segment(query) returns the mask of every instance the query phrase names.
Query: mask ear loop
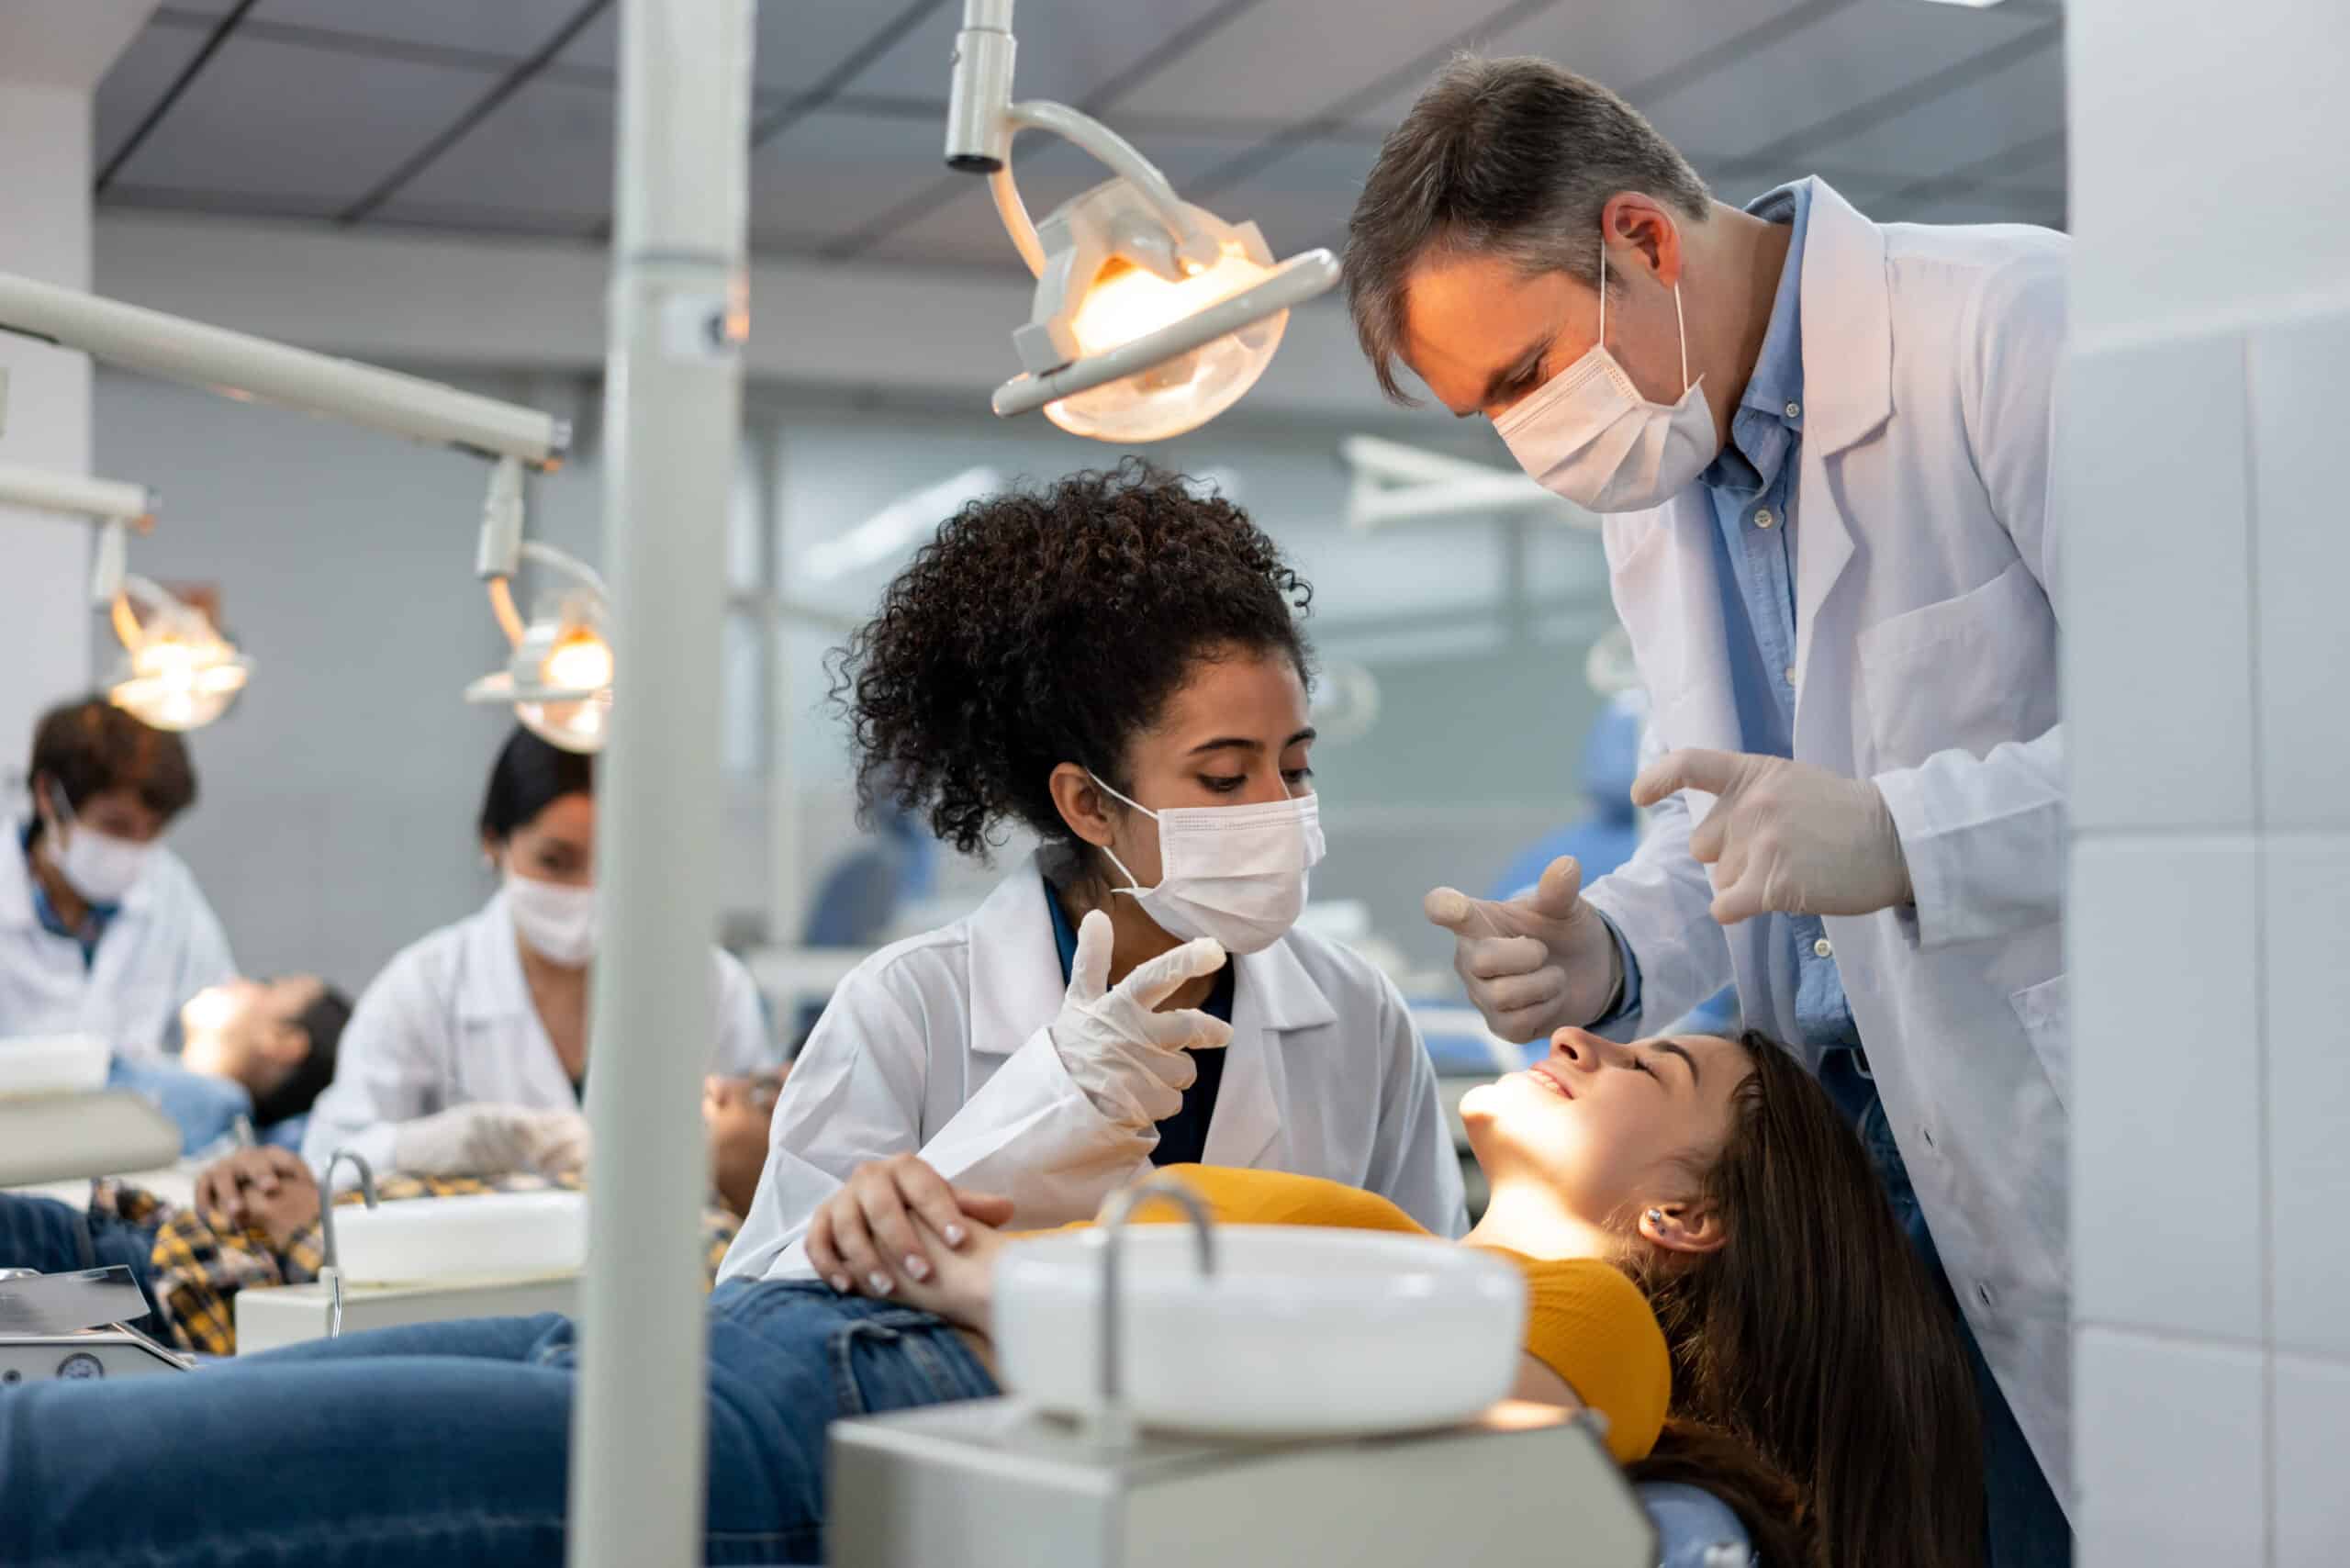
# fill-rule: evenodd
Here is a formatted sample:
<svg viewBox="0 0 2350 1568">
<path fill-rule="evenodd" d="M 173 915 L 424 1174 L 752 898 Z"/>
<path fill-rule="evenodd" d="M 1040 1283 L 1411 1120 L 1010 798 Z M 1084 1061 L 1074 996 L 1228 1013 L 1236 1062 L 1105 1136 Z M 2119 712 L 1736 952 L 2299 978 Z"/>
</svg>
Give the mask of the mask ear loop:
<svg viewBox="0 0 2350 1568">
<path fill-rule="evenodd" d="M 1112 891 L 1136 897 L 1153 890 L 1143 889 L 1134 874 L 1107 845 L 1100 846 L 1122 875 L 1125 876 L 1129 885 L 1125 888 L 1113 888 Z M 1087 776 L 1100 790 L 1158 822 L 1158 814 L 1108 785 L 1088 767 Z"/>
<path fill-rule="evenodd" d="M 1606 326 L 1607 266 L 1606 253 L 1606 232 L 1604 224 L 1599 258 L 1599 347 L 1606 352 L 1607 341 Z M 1691 386 L 1687 365 L 1685 316 L 1684 312 L 1681 289 L 1676 280 L 1673 289 L 1680 349 L 1680 363 L 1684 383 L 1684 398 Z"/>
<path fill-rule="evenodd" d="M 1685 318 L 1683 311 L 1681 290 L 1677 280 L 1673 289 L 1676 310 L 1676 322 L 1680 337 L 1680 356 L 1684 383 L 1684 398 L 1687 396 L 1690 386 L 1686 354 Z"/>
</svg>

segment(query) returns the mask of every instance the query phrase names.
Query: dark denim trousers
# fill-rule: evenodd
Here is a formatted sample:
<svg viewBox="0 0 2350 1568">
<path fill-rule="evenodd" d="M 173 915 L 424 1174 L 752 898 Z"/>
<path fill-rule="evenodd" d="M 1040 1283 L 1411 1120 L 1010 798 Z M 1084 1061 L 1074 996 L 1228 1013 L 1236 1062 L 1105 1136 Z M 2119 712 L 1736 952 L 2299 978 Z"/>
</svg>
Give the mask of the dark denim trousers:
<svg viewBox="0 0 2350 1568">
<path fill-rule="evenodd" d="M 1864 1073 L 1863 1054 L 1841 1048 L 1830 1051 L 1820 1066 L 1819 1081 L 1852 1121 L 1879 1173 L 1897 1215 L 1931 1271 L 1939 1290 L 1960 1327 L 1978 1390 L 1984 1435 L 1987 1515 L 1987 1559 L 1991 1568 L 2067 1568 L 2074 1559 L 2068 1521 L 1982 1353 L 1950 1286 L 1873 1081 Z"/>
<path fill-rule="evenodd" d="M 203 1568 L 561 1568 L 576 1338 L 568 1319 L 548 1316 L 432 1324 L 346 1337 L 173 1376 L 93 1384 L 39 1384 L 0 1392 L 0 1562 L 14 1568 L 85 1568 L 138 1562 Z M 822 1560 L 825 1428 L 835 1418 L 994 1394 L 995 1383 L 959 1338 L 937 1317 L 889 1304 L 837 1296 L 822 1283 L 730 1282 L 710 1302 L 707 1562 L 723 1564 L 813 1563 Z"/>
</svg>

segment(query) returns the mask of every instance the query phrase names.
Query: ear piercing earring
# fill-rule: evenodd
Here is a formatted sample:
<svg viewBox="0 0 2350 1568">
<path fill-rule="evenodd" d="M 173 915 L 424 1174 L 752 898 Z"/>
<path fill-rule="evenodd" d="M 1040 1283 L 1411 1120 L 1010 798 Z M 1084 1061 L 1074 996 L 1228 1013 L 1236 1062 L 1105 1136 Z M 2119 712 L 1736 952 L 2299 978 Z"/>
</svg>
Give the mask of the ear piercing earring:
<svg viewBox="0 0 2350 1568">
<path fill-rule="evenodd" d="M 1665 1216 L 1663 1211 L 1660 1208 L 1651 1208 L 1647 1211 L 1647 1219 L 1653 1225 L 1661 1225 L 1664 1222 Z"/>
</svg>

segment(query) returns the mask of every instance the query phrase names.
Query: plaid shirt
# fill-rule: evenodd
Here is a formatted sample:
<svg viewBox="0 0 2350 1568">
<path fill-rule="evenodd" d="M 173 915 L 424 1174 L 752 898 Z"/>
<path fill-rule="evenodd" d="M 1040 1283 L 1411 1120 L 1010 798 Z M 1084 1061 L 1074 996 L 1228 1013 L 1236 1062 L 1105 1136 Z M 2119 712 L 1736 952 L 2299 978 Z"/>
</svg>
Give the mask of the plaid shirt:
<svg viewBox="0 0 2350 1568">
<path fill-rule="evenodd" d="M 283 1252 L 275 1249 L 265 1230 L 217 1228 L 195 1208 L 179 1209 L 143 1189 L 103 1180 L 94 1185 L 91 1209 L 155 1231 L 151 1260 L 152 1294 L 163 1306 L 173 1338 L 182 1350 L 220 1356 L 235 1354 L 234 1297 L 241 1289 L 314 1282 L 323 1263 L 321 1229 L 315 1220 L 296 1234 Z M 376 1183 L 381 1202 L 582 1187 L 576 1174 L 554 1179 L 519 1173 L 493 1178 L 387 1176 Z M 711 1285 L 740 1223 L 733 1214 L 713 1203 L 703 1210 L 705 1284 Z M 352 1192 L 337 1200 L 345 1204 L 362 1201 Z"/>
</svg>

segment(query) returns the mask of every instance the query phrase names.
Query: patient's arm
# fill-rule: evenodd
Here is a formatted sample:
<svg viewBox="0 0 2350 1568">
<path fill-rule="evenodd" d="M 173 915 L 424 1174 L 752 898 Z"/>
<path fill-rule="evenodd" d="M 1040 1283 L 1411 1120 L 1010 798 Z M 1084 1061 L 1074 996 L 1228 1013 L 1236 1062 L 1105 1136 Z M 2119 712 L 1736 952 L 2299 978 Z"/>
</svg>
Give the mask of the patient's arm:
<svg viewBox="0 0 2350 1568">
<path fill-rule="evenodd" d="M 1530 1353 L 1521 1354 L 1516 1380 L 1510 1396 L 1518 1400 L 1572 1409 L 1581 1409 L 1584 1405 L 1568 1383 L 1556 1372 Z"/>
</svg>

